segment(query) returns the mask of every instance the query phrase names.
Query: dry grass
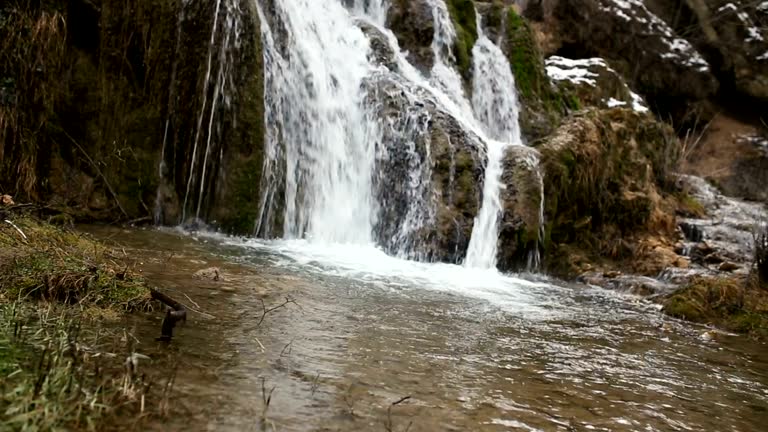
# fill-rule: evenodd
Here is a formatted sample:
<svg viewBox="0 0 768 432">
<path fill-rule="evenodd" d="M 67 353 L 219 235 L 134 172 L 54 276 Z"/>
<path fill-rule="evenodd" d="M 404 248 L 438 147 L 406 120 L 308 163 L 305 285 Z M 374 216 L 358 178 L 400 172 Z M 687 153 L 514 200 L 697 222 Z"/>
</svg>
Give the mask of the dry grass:
<svg viewBox="0 0 768 432">
<path fill-rule="evenodd" d="M 14 217 L 11 223 L 0 223 L 0 294 L 8 299 L 36 299 L 120 311 L 129 311 L 149 308 L 151 298 L 148 286 L 131 268 L 123 263 L 128 257 L 120 252 L 93 240 L 86 235 L 40 222 L 30 217 Z"/>
<path fill-rule="evenodd" d="M 120 418 L 120 430 L 131 429 L 131 421 L 138 430 L 143 419 L 157 414 L 170 389 L 159 385 L 152 391 L 152 380 L 170 381 L 174 378 L 154 378 L 147 375 L 149 371 L 139 367 L 136 360 L 144 358 L 146 364 L 147 357 L 134 353 L 131 342 L 134 337 L 117 328 L 103 327 L 97 323 L 81 319 L 82 315 L 71 309 L 53 306 L 39 307 L 24 302 L 0 303 L 0 406 L 1 430 L 110 430 Z"/>
<path fill-rule="evenodd" d="M 33 197 L 37 195 L 38 177 L 38 155 L 51 151 L 46 129 L 56 116 L 56 106 L 66 92 L 62 84 L 66 61 L 66 25 L 63 16 L 59 12 L 34 10 L 25 2 L 14 2 L 4 7 L 5 20 L 0 32 L 0 77 L 6 80 L 2 87 L 11 95 L 6 103 L 0 105 L 0 177 L 0 185 Z"/>
<path fill-rule="evenodd" d="M 691 280 L 688 285 L 665 300 L 663 310 L 666 314 L 689 321 L 712 324 L 733 331 L 749 334 L 757 338 L 768 338 L 768 292 L 760 288 L 752 277 L 746 279 L 721 277 L 722 278 L 698 277 Z"/>
</svg>

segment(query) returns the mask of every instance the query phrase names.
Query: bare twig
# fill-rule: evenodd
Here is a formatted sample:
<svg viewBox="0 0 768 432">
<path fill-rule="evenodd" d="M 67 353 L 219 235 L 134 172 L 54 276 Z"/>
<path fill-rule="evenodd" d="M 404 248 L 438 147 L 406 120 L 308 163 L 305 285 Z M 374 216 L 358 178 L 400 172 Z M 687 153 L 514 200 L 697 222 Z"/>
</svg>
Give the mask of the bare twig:
<svg viewBox="0 0 768 432">
<path fill-rule="evenodd" d="M 270 308 L 266 308 L 265 304 L 262 298 L 261 301 L 263 312 L 261 317 L 256 326 L 257 328 L 261 325 L 265 318 L 267 314 L 272 312 L 283 307 L 284 307 L 290 303 L 296 304 L 295 300 L 291 299 L 290 297 L 286 297 L 284 302 L 277 306 Z"/>
<path fill-rule="evenodd" d="M 103 180 L 105 183 L 105 185 L 113 197 L 116 203 L 123 214 L 127 218 L 129 217 L 127 213 L 120 202 L 118 196 L 113 189 L 110 184 L 106 177 L 98 166 L 94 161 L 77 141 L 70 135 L 66 131 L 62 130 L 65 136 L 80 150 Z"/>
<path fill-rule="evenodd" d="M 402 403 L 410 399 L 412 397 L 409 395 L 401 398 L 394 402 L 388 407 L 387 412 L 387 420 L 385 424 L 385 428 L 387 432 L 394 432 L 393 425 L 391 414 L 391 411 L 393 407 Z M 413 421 L 410 421 L 406 428 L 405 427 L 404 432 L 408 432 L 413 424 Z"/>
</svg>

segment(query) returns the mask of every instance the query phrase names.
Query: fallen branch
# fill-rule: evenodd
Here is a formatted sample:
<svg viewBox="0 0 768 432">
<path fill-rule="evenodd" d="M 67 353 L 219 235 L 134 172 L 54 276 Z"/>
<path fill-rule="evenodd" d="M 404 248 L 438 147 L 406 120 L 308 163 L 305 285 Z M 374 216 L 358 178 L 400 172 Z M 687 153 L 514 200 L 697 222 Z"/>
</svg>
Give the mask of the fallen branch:
<svg viewBox="0 0 768 432">
<path fill-rule="evenodd" d="M 161 325 L 161 336 L 156 340 L 165 341 L 169 341 L 172 339 L 173 329 L 178 321 L 182 321 L 186 322 L 186 310 L 183 305 L 160 291 L 150 288 L 151 295 L 153 299 L 161 302 L 170 308 L 166 310 L 166 314 Z"/>
<path fill-rule="evenodd" d="M 391 416 L 391 411 L 393 407 L 410 399 L 412 397 L 409 395 L 405 396 L 394 402 L 388 407 L 387 414 L 387 421 L 385 424 L 385 428 L 387 432 L 394 432 L 392 419 Z M 410 421 L 406 428 L 405 427 L 404 432 L 408 432 L 413 424 L 413 421 Z"/>
<path fill-rule="evenodd" d="M 25 241 L 29 239 L 27 237 L 25 234 L 19 227 L 9 220 L 8 221 L 7 219 L 3 221 L 5 222 L 12 226 L 22 237 Z"/>
</svg>

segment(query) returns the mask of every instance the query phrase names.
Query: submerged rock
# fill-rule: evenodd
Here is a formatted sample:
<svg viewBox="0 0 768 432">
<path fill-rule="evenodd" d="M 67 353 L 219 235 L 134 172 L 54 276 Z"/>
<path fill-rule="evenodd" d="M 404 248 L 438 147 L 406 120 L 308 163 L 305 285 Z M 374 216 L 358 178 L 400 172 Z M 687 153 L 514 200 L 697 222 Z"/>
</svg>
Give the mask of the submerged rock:
<svg viewBox="0 0 768 432">
<path fill-rule="evenodd" d="M 217 267 L 210 267 L 212 268 L 201 269 L 194 273 L 193 277 L 199 279 L 203 279 L 215 281 L 223 281 L 224 279 L 219 268 Z"/>
</svg>

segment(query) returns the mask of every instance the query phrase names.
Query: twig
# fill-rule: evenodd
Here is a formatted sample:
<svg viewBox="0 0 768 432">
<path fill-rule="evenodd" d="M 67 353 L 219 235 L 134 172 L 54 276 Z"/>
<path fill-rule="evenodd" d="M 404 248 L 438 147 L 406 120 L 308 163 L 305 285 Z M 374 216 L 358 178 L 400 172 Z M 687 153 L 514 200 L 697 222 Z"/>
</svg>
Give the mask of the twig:
<svg viewBox="0 0 768 432">
<path fill-rule="evenodd" d="M 263 311 L 261 318 L 258 322 L 256 327 L 260 326 L 264 320 L 267 314 L 281 308 L 286 306 L 287 304 L 292 303 L 296 304 L 295 300 L 291 299 L 290 297 L 286 297 L 284 302 L 277 306 L 267 309 L 262 298 L 261 300 Z"/>
<path fill-rule="evenodd" d="M 410 399 L 412 397 L 409 395 L 401 398 L 390 405 L 387 410 L 387 421 L 385 424 L 385 428 L 387 432 L 393 432 L 393 425 L 391 415 L 391 411 L 393 407 Z M 414 421 L 411 421 L 405 429 L 405 432 L 409 431 Z"/>
<path fill-rule="evenodd" d="M 127 213 L 120 202 L 118 196 L 113 189 L 105 176 L 98 166 L 88 154 L 72 136 L 62 129 L 62 131 L 67 138 L 81 151 L 103 180 L 105 181 L 105 185 L 113 197 L 116 203 L 123 214 L 127 218 L 129 217 Z"/>
<path fill-rule="evenodd" d="M 254 338 L 260 347 L 261 347 L 262 351 L 262 352 L 266 352 L 266 350 L 265 348 L 258 338 L 254 337 Z"/>
<path fill-rule="evenodd" d="M 191 299 L 187 294 L 182 292 L 182 293 L 196 308 L 200 309 L 200 308 L 199 304 L 198 304 Z"/>
<path fill-rule="evenodd" d="M 19 232 L 25 241 L 29 239 L 27 237 L 25 234 L 19 227 L 9 220 L 8 221 L 7 219 L 3 221 L 11 225 L 15 230 Z"/>
</svg>

